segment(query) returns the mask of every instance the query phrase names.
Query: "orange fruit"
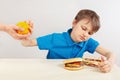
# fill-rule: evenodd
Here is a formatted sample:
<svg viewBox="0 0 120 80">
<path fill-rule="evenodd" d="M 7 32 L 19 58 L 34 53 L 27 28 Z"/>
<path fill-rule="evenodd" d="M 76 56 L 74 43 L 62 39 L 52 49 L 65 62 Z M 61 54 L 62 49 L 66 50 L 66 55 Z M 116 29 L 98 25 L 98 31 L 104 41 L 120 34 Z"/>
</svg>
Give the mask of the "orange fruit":
<svg viewBox="0 0 120 80">
<path fill-rule="evenodd" d="M 30 29 L 30 27 L 28 23 L 24 22 L 19 22 L 15 25 L 17 26 L 24 29 L 23 31 L 19 31 L 18 29 L 17 33 L 20 34 L 24 34 L 22 35 L 27 34 L 31 31 L 30 30 L 29 27 Z"/>
</svg>

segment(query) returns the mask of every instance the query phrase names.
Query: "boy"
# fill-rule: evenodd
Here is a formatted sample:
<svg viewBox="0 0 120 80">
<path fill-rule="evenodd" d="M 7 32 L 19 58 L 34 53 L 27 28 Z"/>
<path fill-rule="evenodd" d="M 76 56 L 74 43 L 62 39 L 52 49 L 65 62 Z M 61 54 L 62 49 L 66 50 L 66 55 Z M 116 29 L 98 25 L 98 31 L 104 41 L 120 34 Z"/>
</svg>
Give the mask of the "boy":
<svg viewBox="0 0 120 80">
<path fill-rule="evenodd" d="M 113 54 L 109 51 L 100 46 L 100 44 L 96 41 L 94 39 L 90 38 L 93 34 L 99 30 L 100 26 L 99 16 L 93 11 L 91 10 L 86 9 L 79 11 L 72 23 L 72 28 L 67 31 L 68 32 L 59 33 L 55 33 L 40 37 L 39 37 L 35 39 L 24 40 L 22 43 L 24 46 L 37 46 L 42 50 L 49 50 L 47 57 L 47 59 L 64 59 L 80 57 L 80 58 L 83 57 L 85 51 L 87 51 L 91 53 L 95 53 L 93 52 L 95 51 L 102 55 L 106 57 L 106 61 L 103 57 L 102 60 L 102 61 L 99 65 L 99 69 L 103 72 L 109 72 L 111 70 L 113 63 Z"/>
</svg>

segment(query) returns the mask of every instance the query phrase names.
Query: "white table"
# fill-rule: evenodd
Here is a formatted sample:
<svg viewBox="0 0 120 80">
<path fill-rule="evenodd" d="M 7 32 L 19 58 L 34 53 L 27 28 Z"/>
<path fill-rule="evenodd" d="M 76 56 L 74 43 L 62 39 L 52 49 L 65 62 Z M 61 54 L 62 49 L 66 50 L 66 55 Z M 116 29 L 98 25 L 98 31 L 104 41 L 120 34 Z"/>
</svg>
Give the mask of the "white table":
<svg viewBox="0 0 120 80">
<path fill-rule="evenodd" d="M 84 69 L 76 71 L 70 71 L 63 68 L 63 60 L 55 60 L 51 59 L 53 60 L 43 59 L 0 59 L 0 80 L 120 80 L 120 69 L 116 66 L 114 66 L 112 71 L 108 73 L 103 73 L 99 72 L 96 68 L 91 67 L 87 67 L 87 65 Z"/>
</svg>

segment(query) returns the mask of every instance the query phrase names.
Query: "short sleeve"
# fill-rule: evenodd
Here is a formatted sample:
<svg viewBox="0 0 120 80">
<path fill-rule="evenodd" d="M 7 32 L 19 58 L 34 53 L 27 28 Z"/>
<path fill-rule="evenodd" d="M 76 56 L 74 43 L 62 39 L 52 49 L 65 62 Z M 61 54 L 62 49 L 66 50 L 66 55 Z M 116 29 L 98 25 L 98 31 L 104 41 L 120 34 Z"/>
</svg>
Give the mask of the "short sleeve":
<svg viewBox="0 0 120 80">
<path fill-rule="evenodd" d="M 51 35 L 48 35 L 36 38 L 38 47 L 40 48 L 38 49 L 42 49 L 47 50 L 52 48 L 52 40 L 53 34 L 49 34 Z"/>
<path fill-rule="evenodd" d="M 91 53 L 95 53 L 94 52 L 98 46 L 99 44 L 99 42 L 91 38 L 88 40 L 87 49 L 87 51 Z"/>
</svg>

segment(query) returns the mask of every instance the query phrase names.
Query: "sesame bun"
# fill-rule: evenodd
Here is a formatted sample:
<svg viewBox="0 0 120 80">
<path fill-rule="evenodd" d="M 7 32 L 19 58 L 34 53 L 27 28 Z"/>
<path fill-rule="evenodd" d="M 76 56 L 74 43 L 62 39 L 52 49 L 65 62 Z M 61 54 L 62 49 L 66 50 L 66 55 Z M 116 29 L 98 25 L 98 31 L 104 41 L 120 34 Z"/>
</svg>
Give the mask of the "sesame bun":
<svg viewBox="0 0 120 80">
<path fill-rule="evenodd" d="M 68 59 L 64 60 L 64 63 L 68 63 L 73 62 L 82 61 L 82 58 L 70 58 L 72 59 Z"/>
</svg>

